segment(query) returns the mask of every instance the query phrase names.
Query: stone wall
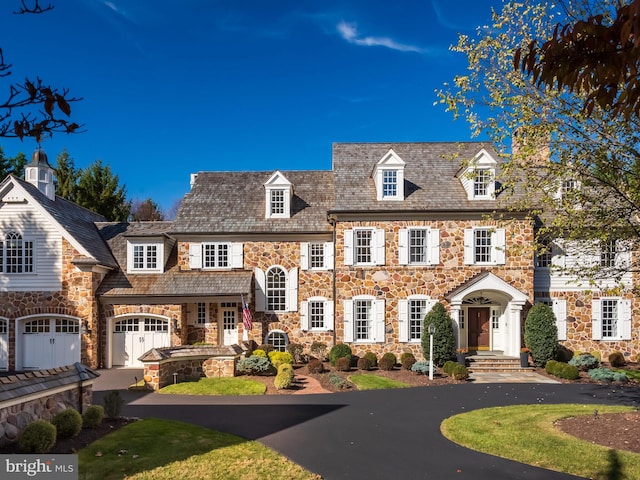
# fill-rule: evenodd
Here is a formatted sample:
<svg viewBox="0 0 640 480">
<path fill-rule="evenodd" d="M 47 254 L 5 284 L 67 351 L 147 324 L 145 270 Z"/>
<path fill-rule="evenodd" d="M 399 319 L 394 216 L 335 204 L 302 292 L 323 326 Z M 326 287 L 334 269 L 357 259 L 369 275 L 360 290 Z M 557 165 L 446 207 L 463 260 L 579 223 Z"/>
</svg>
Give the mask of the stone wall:
<svg viewBox="0 0 640 480">
<path fill-rule="evenodd" d="M 156 362 L 145 362 L 144 371 L 144 380 L 146 385 L 153 390 L 157 390 L 171 384 L 183 382 L 203 377 L 210 378 L 231 377 L 235 376 L 236 365 L 239 356 L 233 356 L 225 357 L 221 356 L 219 357 L 203 357 L 181 358 L 170 359 Z"/>
</svg>

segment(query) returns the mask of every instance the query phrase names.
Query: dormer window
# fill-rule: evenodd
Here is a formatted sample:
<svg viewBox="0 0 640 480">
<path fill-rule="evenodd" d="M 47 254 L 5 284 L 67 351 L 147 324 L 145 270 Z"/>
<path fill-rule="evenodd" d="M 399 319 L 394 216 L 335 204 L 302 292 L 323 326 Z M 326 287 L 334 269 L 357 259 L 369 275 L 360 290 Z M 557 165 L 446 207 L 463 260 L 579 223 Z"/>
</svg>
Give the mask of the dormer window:
<svg viewBox="0 0 640 480">
<path fill-rule="evenodd" d="M 468 200 L 489 200 L 494 198 L 495 190 L 496 162 L 484 149 L 479 152 L 459 174 L 461 182 L 467 193 Z"/>
<path fill-rule="evenodd" d="M 293 185 L 277 170 L 264 185 L 265 189 L 265 218 L 291 218 L 291 206 L 293 195 Z"/>
<path fill-rule="evenodd" d="M 127 273 L 162 273 L 164 264 L 164 243 L 161 241 L 156 241 L 148 239 L 129 239 L 127 243 Z"/>
<path fill-rule="evenodd" d="M 489 185 L 492 178 L 491 173 L 489 169 L 476 169 L 474 173 L 474 198 L 483 197 L 487 197 L 489 194 Z"/>
<path fill-rule="evenodd" d="M 390 200 L 393 201 L 404 200 L 404 169 L 405 163 L 391 148 L 387 153 L 374 167 L 373 176 L 375 184 L 377 200 L 384 201 Z"/>
</svg>

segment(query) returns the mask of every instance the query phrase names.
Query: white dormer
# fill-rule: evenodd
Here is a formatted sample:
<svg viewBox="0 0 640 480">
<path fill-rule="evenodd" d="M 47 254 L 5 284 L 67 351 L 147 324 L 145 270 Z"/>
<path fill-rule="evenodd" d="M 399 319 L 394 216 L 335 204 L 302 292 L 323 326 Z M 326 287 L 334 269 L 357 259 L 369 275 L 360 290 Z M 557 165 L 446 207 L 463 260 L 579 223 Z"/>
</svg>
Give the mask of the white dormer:
<svg viewBox="0 0 640 480">
<path fill-rule="evenodd" d="M 496 160 L 483 148 L 469 163 L 467 167 L 464 169 L 460 178 L 469 200 L 487 200 L 494 199 L 495 193 Z"/>
<path fill-rule="evenodd" d="M 391 148 L 375 166 L 372 175 L 375 183 L 377 200 L 381 201 L 394 200 L 404 200 L 404 171 L 405 163 Z"/>
<path fill-rule="evenodd" d="M 291 208 L 293 193 L 293 186 L 282 173 L 276 171 L 264 185 L 265 191 L 265 218 L 290 218 L 291 214 Z"/>
</svg>

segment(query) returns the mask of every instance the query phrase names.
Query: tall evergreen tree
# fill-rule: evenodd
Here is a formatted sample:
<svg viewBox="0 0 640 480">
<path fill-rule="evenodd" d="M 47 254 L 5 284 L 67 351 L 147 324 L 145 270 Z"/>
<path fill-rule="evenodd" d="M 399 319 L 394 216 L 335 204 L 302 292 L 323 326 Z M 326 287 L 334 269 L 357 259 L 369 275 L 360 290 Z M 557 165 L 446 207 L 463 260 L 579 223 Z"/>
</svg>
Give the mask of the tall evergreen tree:
<svg viewBox="0 0 640 480">
<path fill-rule="evenodd" d="M 11 166 L 11 172 L 15 176 L 24 180 L 25 168 L 28 162 L 26 156 L 23 152 L 19 152 L 16 156 L 10 159 L 9 162 Z"/>
<path fill-rule="evenodd" d="M 455 348 L 455 338 L 452 319 L 442 304 L 438 301 L 426 315 L 423 321 L 423 329 L 421 341 L 423 355 L 426 359 L 430 359 L 430 342 L 429 325 L 434 324 L 435 328 L 435 332 L 433 336 L 433 355 L 434 365 L 441 366 L 453 357 Z"/>
<path fill-rule="evenodd" d="M 10 159 L 6 157 L 5 158 L 4 152 L 2 147 L 0 145 L 0 180 L 5 178 L 10 172 L 11 174 L 11 166 Z"/>
<path fill-rule="evenodd" d="M 56 195 L 57 195 L 71 201 L 76 202 L 76 197 L 77 183 L 81 172 L 75 168 L 74 161 L 65 148 L 56 158 L 55 176 L 56 180 Z"/>
<path fill-rule="evenodd" d="M 118 176 L 113 174 L 110 167 L 106 164 L 104 167 L 101 160 L 96 160 L 85 169 L 84 168 L 79 176 L 76 193 L 76 203 L 84 207 L 102 215 L 110 221 L 126 221 L 129 217 L 131 205 L 126 199 L 126 189 L 124 185 L 120 186 Z"/>
</svg>

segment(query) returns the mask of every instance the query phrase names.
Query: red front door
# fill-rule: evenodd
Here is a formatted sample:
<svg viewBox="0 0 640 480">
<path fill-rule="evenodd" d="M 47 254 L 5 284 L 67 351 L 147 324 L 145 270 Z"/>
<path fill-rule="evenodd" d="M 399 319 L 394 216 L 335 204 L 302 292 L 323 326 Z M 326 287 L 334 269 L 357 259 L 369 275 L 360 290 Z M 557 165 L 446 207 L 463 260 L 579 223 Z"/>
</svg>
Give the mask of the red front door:
<svg viewBox="0 0 640 480">
<path fill-rule="evenodd" d="M 469 348 L 479 350 L 488 350 L 490 346 L 490 310 L 487 306 L 480 308 L 468 308 L 468 329 L 469 327 L 468 340 Z"/>
</svg>

